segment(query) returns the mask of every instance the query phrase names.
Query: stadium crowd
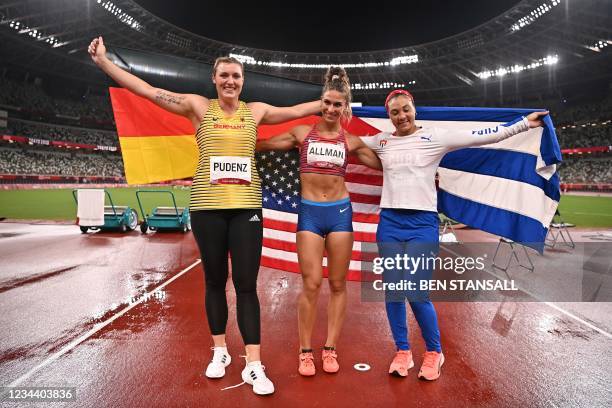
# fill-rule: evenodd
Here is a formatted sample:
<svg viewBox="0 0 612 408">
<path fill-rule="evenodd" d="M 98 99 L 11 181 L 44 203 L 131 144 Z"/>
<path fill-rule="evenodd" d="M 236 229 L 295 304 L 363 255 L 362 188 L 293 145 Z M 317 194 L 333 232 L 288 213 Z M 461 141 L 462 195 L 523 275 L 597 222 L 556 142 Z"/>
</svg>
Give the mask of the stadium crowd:
<svg viewBox="0 0 612 408">
<path fill-rule="evenodd" d="M 56 125 L 52 125 L 15 119 L 9 119 L 6 134 L 31 138 L 59 141 L 65 141 L 86 144 L 108 146 L 118 146 L 118 137 L 115 132 L 101 130 L 87 129 Z"/>
<path fill-rule="evenodd" d="M 564 129 L 557 128 L 556 131 L 558 140 L 561 148 L 576 148 L 600 146 L 608 146 L 612 145 L 612 122 L 601 126 L 601 122 L 595 125 L 590 125 L 571 127 Z"/>
<path fill-rule="evenodd" d="M 57 115 L 61 115 L 78 118 L 83 117 L 96 119 L 96 121 L 105 122 L 112 122 L 113 117 L 110 103 L 108 97 L 90 95 L 77 101 L 50 95 L 43 90 L 41 86 L 36 85 L 32 83 L 22 82 L 0 77 L 0 104 L 15 107 L 22 111 L 40 114 L 47 117 L 52 118 Z"/>
<path fill-rule="evenodd" d="M 612 158 L 602 158 L 598 159 L 582 158 L 578 159 L 564 159 L 559 168 L 559 173 L 561 182 L 568 183 L 599 183 L 612 184 Z"/>
<path fill-rule="evenodd" d="M 0 148 L 0 174 L 39 175 L 88 176 L 111 177 L 124 177 L 123 163 L 120 156 L 115 154 L 95 154 L 60 152 L 54 152 L 44 149 Z"/>
<path fill-rule="evenodd" d="M 589 103 L 579 104 L 565 109 L 561 109 L 551 112 L 554 124 L 559 127 L 574 124 L 581 124 L 585 122 L 603 122 L 612 118 L 612 95 L 611 95 L 596 103 Z"/>
<path fill-rule="evenodd" d="M 610 96 L 597 103 L 584 104 L 561 110 L 557 112 L 552 112 L 553 122 L 555 123 L 557 136 L 561 148 L 575 148 L 599 146 L 608 146 L 612 145 L 612 98 Z"/>
</svg>

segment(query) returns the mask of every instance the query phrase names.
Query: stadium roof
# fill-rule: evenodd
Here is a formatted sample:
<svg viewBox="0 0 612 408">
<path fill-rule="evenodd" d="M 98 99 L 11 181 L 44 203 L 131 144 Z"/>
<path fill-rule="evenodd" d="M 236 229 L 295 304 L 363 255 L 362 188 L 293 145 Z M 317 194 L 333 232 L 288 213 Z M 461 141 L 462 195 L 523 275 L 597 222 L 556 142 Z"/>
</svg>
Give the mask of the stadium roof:
<svg viewBox="0 0 612 408">
<path fill-rule="evenodd" d="M 174 55 L 210 63 L 218 56 L 231 54 L 243 59 L 248 70 L 320 84 L 325 67 L 332 64 L 346 66 L 354 86 L 354 99 L 368 104 L 379 103 L 391 87 L 400 86 L 410 89 L 420 102 L 449 103 L 474 100 L 477 104 L 484 96 L 501 95 L 506 98 L 528 93 L 548 92 L 566 84 L 602 80 L 609 81 L 611 77 L 610 51 L 612 43 L 612 20 L 609 0 L 583 0 L 579 2 L 564 0 L 524 0 L 500 15 L 478 26 L 456 35 L 432 42 L 400 48 L 365 52 L 333 53 L 300 53 L 251 48 L 206 38 L 179 28 L 159 18 L 131 0 L 10 0 L 0 5 L 0 57 L 7 64 L 29 70 L 68 75 L 90 81 L 106 82 L 102 74 L 93 69 L 86 52 L 87 45 L 94 36 L 103 35 L 108 45 Z"/>
<path fill-rule="evenodd" d="M 457 34 L 477 26 L 506 11 L 521 0 L 471 0 L 467 2 L 442 0 L 383 2 L 367 4 L 341 4 L 333 2 L 315 4 L 294 2 L 283 0 L 262 0 L 234 4 L 223 2 L 179 0 L 134 0 L 157 16 L 181 28 L 206 37 L 248 47 L 309 53 L 348 52 L 375 50 L 404 47 L 437 40 Z"/>
</svg>

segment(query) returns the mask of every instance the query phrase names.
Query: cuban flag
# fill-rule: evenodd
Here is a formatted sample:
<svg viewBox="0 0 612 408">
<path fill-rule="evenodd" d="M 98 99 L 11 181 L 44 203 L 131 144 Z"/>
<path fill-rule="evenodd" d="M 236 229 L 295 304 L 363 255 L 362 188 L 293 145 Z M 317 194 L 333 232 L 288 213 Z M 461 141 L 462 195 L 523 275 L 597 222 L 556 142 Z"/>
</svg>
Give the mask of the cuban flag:
<svg viewBox="0 0 612 408">
<path fill-rule="evenodd" d="M 445 155 L 438 170 L 438 211 L 466 225 L 529 245 L 541 252 L 547 232 L 560 200 L 560 180 L 556 168 L 562 159 L 561 152 L 550 116 L 545 116 L 543 127 L 536 128 L 494 144 L 458 150 Z M 516 121 L 536 109 L 489 108 L 418 107 L 416 125 L 452 129 L 474 130 Z M 382 130 L 393 131 L 393 127 L 388 118 L 384 108 L 372 107 L 355 110 L 357 115 L 369 124 Z"/>
</svg>

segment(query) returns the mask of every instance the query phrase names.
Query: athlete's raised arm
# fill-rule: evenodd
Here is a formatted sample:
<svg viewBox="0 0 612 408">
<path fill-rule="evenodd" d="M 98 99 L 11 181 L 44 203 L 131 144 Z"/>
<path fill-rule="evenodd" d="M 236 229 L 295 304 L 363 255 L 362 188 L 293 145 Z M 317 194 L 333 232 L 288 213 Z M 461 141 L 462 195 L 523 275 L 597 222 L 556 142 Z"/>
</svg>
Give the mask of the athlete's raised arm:
<svg viewBox="0 0 612 408">
<path fill-rule="evenodd" d="M 276 124 L 320 113 L 321 101 L 317 100 L 288 107 L 278 107 L 260 102 L 253 102 L 248 104 L 252 111 L 257 124 Z"/>
<path fill-rule="evenodd" d="M 447 149 L 454 150 L 467 147 L 484 145 L 498 142 L 530 129 L 543 126 L 543 117 L 549 113 L 548 111 L 542 111 L 540 112 L 533 112 L 516 123 L 499 125 L 487 128 L 457 131 L 450 130 L 444 132 L 443 143 Z"/>
<path fill-rule="evenodd" d="M 271 138 L 264 140 L 260 140 L 256 142 L 256 151 L 283 150 L 290 150 L 299 147 L 303 141 L 310 127 L 305 125 L 300 125 L 293 128 L 289 131 L 285 133 L 277 135 Z"/>
<path fill-rule="evenodd" d="M 192 94 L 181 94 L 154 87 L 136 76 L 124 70 L 112 62 L 106 55 L 106 49 L 102 36 L 92 40 L 88 48 L 88 52 L 95 64 L 121 86 L 142 97 L 146 98 L 160 107 L 170 112 L 186 117 L 191 120 L 195 127 L 200 123 L 201 117 L 208 107 L 209 100 L 203 96 Z"/>
</svg>

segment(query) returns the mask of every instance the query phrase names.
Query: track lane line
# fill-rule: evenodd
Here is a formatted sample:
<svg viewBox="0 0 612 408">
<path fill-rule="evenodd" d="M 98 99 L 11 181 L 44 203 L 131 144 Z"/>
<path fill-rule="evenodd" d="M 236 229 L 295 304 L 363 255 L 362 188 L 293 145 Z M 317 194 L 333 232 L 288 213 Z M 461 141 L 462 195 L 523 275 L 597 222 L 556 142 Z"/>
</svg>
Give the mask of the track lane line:
<svg viewBox="0 0 612 408">
<path fill-rule="evenodd" d="M 542 301 L 538 301 L 535 303 L 541 303 L 545 304 L 554 309 L 586 326 L 591 329 L 596 331 L 606 337 L 612 340 L 612 334 L 586 321 L 564 309 L 556 305 L 552 302 Z M 500 280 L 504 280 L 506 279 L 500 276 L 487 269 L 482 269 L 484 271 Z M 531 296 L 537 300 L 538 298 L 536 295 L 525 289 L 519 286 L 518 287 L 521 291 Z M 462 256 L 454 251 L 441 245 L 440 248 L 456 256 Z"/>
<path fill-rule="evenodd" d="M 146 300 L 150 299 L 150 296 L 140 296 L 140 299 L 109 318 L 105 321 L 96 325 L 87 332 L 71 342 L 39 364 L 6 386 L 9 387 L 14 387 L 19 386 L 22 382 L 26 380 L 39 370 L 45 367 L 65 354 L 73 349 L 81 343 L 132 309 Z M 159 291 L 175 280 L 177 279 L 201 263 L 201 259 L 197 259 L 197 260 L 174 276 L 155 288 L 147 294 L 151 295 Z"/>
</svg>

